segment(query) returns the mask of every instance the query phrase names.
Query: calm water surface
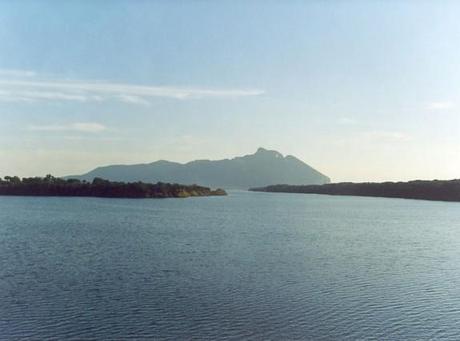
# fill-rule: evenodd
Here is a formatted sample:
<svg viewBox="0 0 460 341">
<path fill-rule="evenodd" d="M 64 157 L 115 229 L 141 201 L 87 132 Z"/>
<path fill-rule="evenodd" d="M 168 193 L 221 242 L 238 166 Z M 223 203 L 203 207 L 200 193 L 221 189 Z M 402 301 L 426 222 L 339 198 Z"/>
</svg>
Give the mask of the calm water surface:
<svg viewBox="0 0 460 341">
<path fill-rule="evenodd" d="M 179 339 L 460 339 L 460 204 L 410 200 L 308 195 L 231 192 L 229 197 L 155 200 L 139 199 L 0 197 L 0 339 L 81 339 L 85 338 L 108 339 L 144 338 Z"/>
</svg>

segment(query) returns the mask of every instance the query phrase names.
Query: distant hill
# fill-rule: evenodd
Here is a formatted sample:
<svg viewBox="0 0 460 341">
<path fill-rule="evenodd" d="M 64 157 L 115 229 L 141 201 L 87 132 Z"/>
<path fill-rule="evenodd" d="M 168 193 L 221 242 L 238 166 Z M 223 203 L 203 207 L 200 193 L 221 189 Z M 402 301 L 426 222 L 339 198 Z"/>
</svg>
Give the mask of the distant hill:
<svg viewBox="0 0 460 341">
<path fill-rule="evenodd" d="M 330 179 L 300 160 L 290 155 L 285 157 L 277 151 L 267 150 L 263 148 L 259 148 L 256 153 L 231 159 L 218 160 L 214 161 L 208 160 L 196 160 L 184 164 L 162 160 L 146 164 L 124 165 L 114 165 L 99 167 L 83 175 L 65 177 L 91 181 L 96 177 L 116 181 L 126 182 L 139 181 L 155 183 L 160 181 L 162 182 L 188 184 L 199 184 L 203 186 L 231 189 L 246 189 L 282 183 L 296 185 L 320 184 L 329 183 Z"/>
</svg>

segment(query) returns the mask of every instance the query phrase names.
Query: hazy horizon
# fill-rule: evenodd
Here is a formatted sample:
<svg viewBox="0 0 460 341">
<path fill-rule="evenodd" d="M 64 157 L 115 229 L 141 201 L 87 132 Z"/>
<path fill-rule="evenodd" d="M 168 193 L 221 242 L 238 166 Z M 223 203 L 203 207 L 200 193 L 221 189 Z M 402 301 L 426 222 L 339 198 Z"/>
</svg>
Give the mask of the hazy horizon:
<svg viewBox="0 0 460 341">
<path fill-rule="evenodd" d="M 458 39 L 460 34 L 457 16 L 460 4 L 455 2 L 289 2 L 179 2 L 115 1 L 110 3 L 85 1 L 71 2 L 42 1 L 38 2 L 1 2 L 0 8 L 0 175 L 41 176 L 50 173 L 57 176 L 81 174 L 101 165 L 147 163 L 162 159 L 184 163 L 198 159 L 216 160 L 251 154 L 261 147 L 297 157 L 337 182 L 460 178 L 460 128 L 458 80 L 460 76 Z"/>
</svg>

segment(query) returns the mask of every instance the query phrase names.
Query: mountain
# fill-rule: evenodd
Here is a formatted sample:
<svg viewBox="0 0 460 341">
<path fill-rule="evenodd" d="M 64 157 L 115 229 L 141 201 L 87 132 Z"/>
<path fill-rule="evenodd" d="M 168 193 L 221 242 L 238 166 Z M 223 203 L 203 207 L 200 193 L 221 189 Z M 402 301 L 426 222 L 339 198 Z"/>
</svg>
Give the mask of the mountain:
<svg viewBox="0 0 460 341">
<path fill-rule="evenodd" d="M 330 183 L 330 179 L 300 160 L 291 155 L 285 156 L 276 151 L 259 148 L 254 154 L 228 159 L 212 161 L 208 160 L 196 160 L 184 164 L 162 160 L 146 164 L 124 165 L 114 165 L 99 167 L 83 175 L 65 177 L 91 181 L 96 177 L 114 181 L 125 181 L 162 182 L 188 184 L 197 184 L 210 187 L 219 187 L 229 189 L 246 189 L 276 184 L 284 184 L 301 185 Z"/>
</svg>

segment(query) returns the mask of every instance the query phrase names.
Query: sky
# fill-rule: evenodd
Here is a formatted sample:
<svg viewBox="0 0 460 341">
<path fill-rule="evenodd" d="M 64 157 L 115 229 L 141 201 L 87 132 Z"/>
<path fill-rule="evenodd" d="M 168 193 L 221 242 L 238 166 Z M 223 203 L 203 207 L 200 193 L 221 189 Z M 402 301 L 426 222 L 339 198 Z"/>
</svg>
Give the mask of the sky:
<svg viewBox="0 0 460 341">
<path fill-rule="evenodd" d="M 460 178 L 460 2 L 451 1 L 193 1 L 4 1 L 0 2 L 0 175 L 32 176 L 81 174 L 101 165 L 146 163 L 161 159 L 183 162 L 199 159 L 221 159 L 254 153 L 259 146 L 295 156 L 337 181 L 383 181 Z"/>
</svg>

